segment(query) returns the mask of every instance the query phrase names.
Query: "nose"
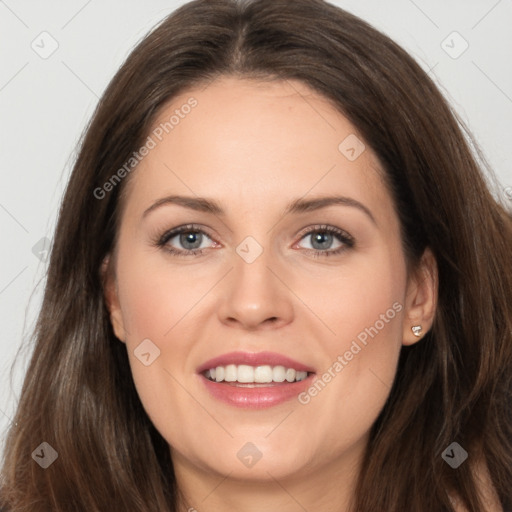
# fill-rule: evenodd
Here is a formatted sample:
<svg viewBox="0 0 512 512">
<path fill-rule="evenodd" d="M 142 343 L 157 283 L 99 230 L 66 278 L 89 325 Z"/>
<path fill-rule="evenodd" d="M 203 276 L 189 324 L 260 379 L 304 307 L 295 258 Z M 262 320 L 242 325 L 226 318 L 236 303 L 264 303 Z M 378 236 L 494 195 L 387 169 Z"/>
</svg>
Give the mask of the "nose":
<svg viewBox="0 0 512 512">
<path fill-rule="evenodd" d="M 252 330 L 283 327 L 292 321 L 294 316 L 294 307 L 292 301 L 292 292 L 283 284 L 283 280 L 277 277 L 281 272 L 276 262 L 268 251 L 264 251 L 255 261 L 249 263 L 245 261 L 235 253 L 233 257 L 233 268 L 224 281 L 221 304 L 218 311 L 220 321 L 229 326 L 248 330 Z"/>
</svg>

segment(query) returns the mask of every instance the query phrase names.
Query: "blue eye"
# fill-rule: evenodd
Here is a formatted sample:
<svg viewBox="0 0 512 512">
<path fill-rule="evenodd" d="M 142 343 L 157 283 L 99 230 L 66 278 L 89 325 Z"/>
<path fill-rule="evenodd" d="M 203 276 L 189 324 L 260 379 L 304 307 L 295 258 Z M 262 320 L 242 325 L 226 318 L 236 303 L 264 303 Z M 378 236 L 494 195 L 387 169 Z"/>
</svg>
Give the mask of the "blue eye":
<svg viewBox="0 0 512 512">
<path fill-rule="evenodd" d="M 156 240 L 155 244 L 176 256 L 195 256 L 203 254 L 204 250 L 210 247 L 214 247 L 217 245 L 198 225 L 185 225 L 173 229 L 164 233 L 161 237 Z M 300 240 L 309 240 L 309 246 L 304 247 L 298 244 L 295 246 L 304 248 L 308 254 L 309 253 L 316 257 L 335 255 L 355 246 L 354 238 L 346 232 L 333 226 L 323 225 L 317 225 L 308 228 L 306 231 L 302 232 Z"/>
<path fill-rule="evenodd" d="M 199 232 L 194 232 L 190 231 L 188 232 L 183 232 L 173 237 L 174 238 L 178 238 L 181 245 L 184 249 L 188 250 L 192 250 L 196 249 L 200 247 L 203 239 L 203 233 Z"/>
<path fill-rule="evenodd" d="M 202 254 L 203 253 L 203 249 L 213 245 L 214 243 L 204 231 L 193 225 L 188 225 L 179 227 L 167 232 L 157 241 L 157 245 L 166 249 L 173 254 L 183 256 Z M 202 245 L 206 240 L 210 240 L 210 244 Z"/>
<path fill-rule="evenodd" d="M 335 238 L 333 234 L 326 232 L 317 231 L 307 235 L 304 239 L 310 239 L 310 244 L 314 250 L 324 250 L 331 249 L 334 242 L 336 242 L 340 245 L 342 244 Z"/>
<path fill-rule="evenodd" d="M 354 241 L 353 237 L 344 231 L 333 226 L 322 225 L 311 228 L 302 236 L 301 240 L 310 240 L 309 247 L 305 247 L 308 251 L 310 251 L 316 256 L 327 256 L 339 254 L 345 250 L 354 246 Z"/>
</svg>

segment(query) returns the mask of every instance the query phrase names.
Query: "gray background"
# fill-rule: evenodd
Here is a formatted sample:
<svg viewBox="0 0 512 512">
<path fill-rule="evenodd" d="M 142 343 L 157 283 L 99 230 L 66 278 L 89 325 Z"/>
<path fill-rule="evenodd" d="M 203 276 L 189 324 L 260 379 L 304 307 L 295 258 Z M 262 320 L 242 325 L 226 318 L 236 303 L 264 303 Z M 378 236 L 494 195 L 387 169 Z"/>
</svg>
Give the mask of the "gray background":
<svg viewBox="0 0 512 512">
<path fill-rule="evenodd" d="M 0 173 L 0 230 L 2 242 L 0 256 L 0 307 L 2 326 L 0 341 L 0 444 L 13 415 L 30 351 L 29 337 L 40 304 L 46 266 L 45 251 L 52 234 L 60 199 L 76 155 L 77 142 L 104 88 L 135 44 L 163 17 L 185 2 L 156 0 L 150 2 L 111 0 L 66 0 L 41 2 L 34 0 L 0 0 Z M 472 132 L 498 177 L 498 185 L 492 191 L 512 207 L 512 0 L 358 0 L 339 0 L 331 2 L 364 18 L 406 48 L 431 75 Z M 10 370 L 17 351 L 24 341 L 26 346 L 20 355 L 11 381 Z M 58 44 L 53 54 L 47 55 Z"/>
</svg>

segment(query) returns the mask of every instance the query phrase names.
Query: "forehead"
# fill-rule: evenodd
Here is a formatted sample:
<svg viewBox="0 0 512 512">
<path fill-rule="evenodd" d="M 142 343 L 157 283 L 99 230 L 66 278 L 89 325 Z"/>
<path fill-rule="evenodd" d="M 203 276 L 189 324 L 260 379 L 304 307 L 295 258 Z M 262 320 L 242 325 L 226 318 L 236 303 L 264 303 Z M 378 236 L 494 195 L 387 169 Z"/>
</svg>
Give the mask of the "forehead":
<svg viewBox="0 0 512 512">
<path fill-rule="evenodd" d="M 341 193 L 371 204 L 383 210 L 392 208 L 391 200 L 382 179 L 382 171 L 373 152 L 364 142 L 354 126 L 326 99 L 299 81 L 261 81 L 224 77 L 200 88 L 191 89 L 176 97 L 161 109 L 150 133 L 154 146 L 138 165 L 127 192 L 128 204 L 131 197 L 144 204 L 168 193 L 179 193 L 214 198 L 223 203 L 229 214 L 230 205 L 263 209 L 269 204 L 287 202 L 302 196 Z"/>
</svg>

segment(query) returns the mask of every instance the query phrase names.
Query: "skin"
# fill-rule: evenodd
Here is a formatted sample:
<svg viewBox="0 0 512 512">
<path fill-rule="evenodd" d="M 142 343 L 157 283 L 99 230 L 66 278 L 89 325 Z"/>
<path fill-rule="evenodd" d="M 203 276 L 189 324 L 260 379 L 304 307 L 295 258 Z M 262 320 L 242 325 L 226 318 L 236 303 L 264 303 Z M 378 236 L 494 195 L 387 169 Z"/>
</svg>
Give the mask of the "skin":
<svg viewBox="0 0 512 512">
<path fill-rule="evenodd" d="M 347 510 L 371 427 L 385 404 L 392 384 L 401 347 L 422 341 L 411 333 L 412 325 L 422 325 L 424 335 L 432 325 L 436 302 L 437 274 L 434 258 L 428 249 L 415 272 L 408 272 L 400 238 L 399 220 L 391 196 L 383 182 L 380 164 L 369 146 L 354 162 L 339 151 L 338 144 L 357 129 L 324 98 L 297 81 L 258 82 L 224 77 L 201 89 L 193 89 L 174 99 L 161 111 L 155 127 L 193 96 L 199 103 L 141 162 L 127 185 L 116 250 L 108 260 L 106 296 L 116 337 L 126 344 L 135 385 L 148 415 L 170 446 L 178 484 L 184 496 L 179 510 L 195 509 L 201 512 L 278 510 L 282 512 Z M 235 350 L 280 352 L 315 368 L 321 376 L 366 328 L 371 326 L 397 302 L 403 307 L 306 406 L 295 399 L 264 410 L 241 410 L 210 397 L 195 369 L 210 358 Z M 175 256 L 153 242 L 165 231 L 192 222 L 205 230 L 201 255 Z M 303 231 L 318 225 L 334 226 L 350 233 L 356 243 L 339 254 L 313 256 L 312 236 Z M 287 205 L 298 198 L 309 199 L 332 195 L 345 196 L 364 204 L 376 221 L 354 206 L 333 205 L 314 211 L 282 215 Z M 215 201 L 224 209 L 224 215 L 196 211 L 171 203 L 143 214 L 156 201 L 170 195 L 201 196 Z M 135 348 L 147 337 L 160 349 L 160 356 L 147 367 L 134 356 Z M 249 235 L 264 249 L 252 264 L 239 257 L 235 248 Z M 263 454 L 256 464 L 248 469 L 236 454 L 249 441 Z M 185 252 L 178 235 L 167 244 Z M 327 252 L 342 246 L 335 237 Z"/>
</svg>

